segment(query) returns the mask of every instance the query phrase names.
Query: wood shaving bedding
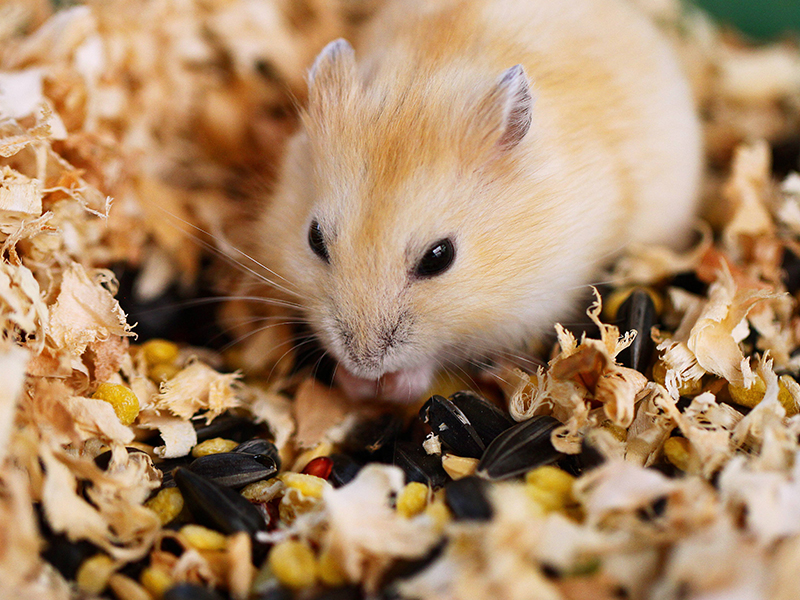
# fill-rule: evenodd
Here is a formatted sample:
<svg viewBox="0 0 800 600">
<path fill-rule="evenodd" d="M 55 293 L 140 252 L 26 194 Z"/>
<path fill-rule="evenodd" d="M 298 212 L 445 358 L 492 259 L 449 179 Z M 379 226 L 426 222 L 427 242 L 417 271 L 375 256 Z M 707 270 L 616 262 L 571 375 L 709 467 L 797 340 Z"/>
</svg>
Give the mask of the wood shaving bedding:
<svg viewBox="0 0 800 600">
<path fill-rule="evenodd" d="M 574 456 L 590 444 L 605 462 L 580 473 L 571 485 L 572 504 L 553 509 L 540 503 L 523 480 L 489 484 L 492 519 L 473 522 L 454 519 L 445 491 L 432 489 L 421 512 L 407 517 L 396 512 L 393 499 L 404 490 L 404 473 L 394 465 L 369 464 L 344 488 L 325 484 L 318 498 L 287 475 L 290 464 L 301 470 L 316 450 L 321 457 L 345 450 L 351 425 L 375 415 L 350 411 L 306 371 L 276 370 L 269 380 L 222 369 L 225 357 L 185 348 L 166 381 L 153 377 L 134 336 L 136 329 L 115 300 L 116 282 L 108 268 L 122 261 L 141 268 L 143 296 L 155 297 L 176 281 L 185 284 L 200 274 L 203 251 L 177 233 L 170 219 L 212 232 L 228 255 L 237 255 L 221 215 L 232 214 L 226 191 L 229 167 L 265 162 L 268 176 L 293 125 L 276 111 L 252 120 L 263 106 L 286 109 L 283 85 L 302 98 L 302 72 L 325 41 L 343 33 L 359 7 L 321 1 L 257 3 L 244 0 L 176 3 L 160 1 L 89 3 L 48 15 L 43 5 L 9 2 L 0 11 L 0 107 L 0 375 L 0 593 L 3 597 L 63 599 L 81 594 L 51 564 L 47 549 L 87 541 L 114 559 L 116 568 L 141 562 L 170 581 L 217 586 L 236 598 L 284 584 L 257 560 L 259 537 L 232 533 L 223 552 L 193 548 L 185 538 L 166 529 L 145 502 L 163 483 L 162 460 L 183 460 L 203 430 L 234 414 L 271 435 L 283 461 L 281 480 L 257 506 L 278 516 L 265 540 L 301 539 L 316 553 L 315 591 L 338 582 L 425 598 L 613 598 L 623 592 L 632 598 L 796 598 L 800 593 L 795 572 L 800 556 L 800 416 L 798 287 L 790 261 L 800 256 L 800 175 L 774 178 L 769 144 L 800 139 L 800 51 L 791 40 L 755 49 L 695 12 L 683 13 L 676 2 L 642 2 L 664 25 L 687 62 L 705 121 L 711 167 L 706 177 L 709 225 L 700 225 L 700 240 L 683 254 L 657 247 L 633 247 L 614 264 L 610 279 L 621 285 L 651 286 L 667 305 L 658 328 L 633 334 L 601 320 L 601 298 L 586 311 L 599 334 L 583 338 L 560 326 L 548 365 L 534 374 L 497 364 L 501 385 L 487 384 L 477 390 L 499 400 L 518 422 L 537 415 L 554 415 L 562 424 L 551 437 L 556 449 Z M 122 425 L 109 402 L 91 397 L 101 382 L 124 385 L 136 395 L 141 409 L 133 426 Z M 642 373 L 618 364 L 618 353 L 644 336 L 654 339 L 653 366 Z M 157 597 L 153 579 L 115 574 L 107 598 Z M 391 581 L 393 566 L 428 556 L 425 569 Z M 251 343 L 249 363 L 273 364 L 285 351 L 279 338 L 267 359 Z M 296 409 L 316 402 L 318 385 L 323 403 L 336 409 L 336 419 Z M 296 25 L 303 7 L 320 16 L 317 27 L 302 32 Z M 690 273 L 704 291 L 677 286 L 675 275 Z M 108 452 L 107 468 L 97 463 Z"/>
</svg>

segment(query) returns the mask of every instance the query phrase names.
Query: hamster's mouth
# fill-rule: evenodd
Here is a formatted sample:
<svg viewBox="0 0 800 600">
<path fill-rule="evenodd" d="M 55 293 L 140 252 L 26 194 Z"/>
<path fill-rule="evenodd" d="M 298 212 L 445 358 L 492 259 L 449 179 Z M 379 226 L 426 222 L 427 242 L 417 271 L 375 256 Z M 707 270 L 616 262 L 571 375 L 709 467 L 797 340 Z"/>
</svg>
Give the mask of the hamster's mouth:
<svg viewBox="0 0 800 600">
<path fill-rule="evenodd" d="M 432 366 L 425 365 L 384 374 L 377 378 L 365 378 L 355 375 L 340 362 L 336 371 L 335 382 L 351 400 L 365 400 L 378 398 L 395 402 L 409 403 L 419 399 L 429 387 L 434 373 Z"/>
</svg>

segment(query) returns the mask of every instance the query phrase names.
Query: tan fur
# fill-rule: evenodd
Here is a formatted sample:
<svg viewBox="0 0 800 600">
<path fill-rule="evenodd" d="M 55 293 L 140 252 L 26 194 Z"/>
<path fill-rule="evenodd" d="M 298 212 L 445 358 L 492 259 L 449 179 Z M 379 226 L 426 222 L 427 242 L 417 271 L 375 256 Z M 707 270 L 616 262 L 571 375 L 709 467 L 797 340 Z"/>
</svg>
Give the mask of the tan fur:
<svg viewBox="0 0 800 600">
<path fill-rule="evenodd" d="M 353 374 L 370 378 L 458 357 L 478 355 L 513 346 L 546 329 L 571 306 L 577 289 L 629 241 L 673 242 L 685 236 L 693 214 L 700 163 L 700 139 L 688 88 L 669 49 L 651 23 L 624 0 L 394 0 L 379 16 L 356 49 L 356 62 L 346 55 L 318 64 L 302 133 L 293 141 L 278 194 L 259 225 L 262 258 L 299 289 L 310 322 L 330 351 Z M 534 100 L 531 128 L 518 145 L 506 151 L 499 146 L 503 105 L 497 81 L 508 68 L 521 62 L 529 79 Z M 450 236 L 456 240 L 456 261 L 448 271 L 426 280 L 411 277 L 416 262 L 434 241 Z M 308 247 L 307 234 L 311 218 L 318 218 L 329 244 L 330 264 L 323 263 Z M 381 340 L 393 327 L 399 342 L 387 350 Z"/>
</svg>

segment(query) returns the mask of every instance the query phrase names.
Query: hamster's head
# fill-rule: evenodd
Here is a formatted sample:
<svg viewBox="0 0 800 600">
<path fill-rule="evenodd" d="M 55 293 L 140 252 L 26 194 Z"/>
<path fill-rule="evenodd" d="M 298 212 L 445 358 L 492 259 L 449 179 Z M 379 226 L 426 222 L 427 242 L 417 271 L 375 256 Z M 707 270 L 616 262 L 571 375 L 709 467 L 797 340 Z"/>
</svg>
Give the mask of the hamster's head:
<svg viewBox="0 0 800 600">
<path fill-rule="evenodd" d="M 525 294 L 518 281 L 518 273 L 532 262 L 524 246 L 509 241 L 508 223 L 528 219 L 525 206 L 502 202 L 503 183 L 520 168 L 517 153 L 530 128 L 532 103 L 528 79 L 520 65 L 499 73 L 479 86 L 457 74 L 416 71 L 408 65 L 395 75 L 359 73 L 351 46 L 342 40 L 331 43 L 317 59 L 310 73 L 309 106 L 303 117 L 304 127 L 290 152 L 277 212 L 270 216 L 280 229 L 275 241 L 282 245 L 284 275 L 296 285 L 305 305 L 306 317 L 327 350 L 355 377 L 372 381 L 391 373 L 430 372 L 450 361 L 487 352 L 492 344 L 506 344 L 511 333 L 505 330 L 508 312 L 517 310 Z"/>
</svg>

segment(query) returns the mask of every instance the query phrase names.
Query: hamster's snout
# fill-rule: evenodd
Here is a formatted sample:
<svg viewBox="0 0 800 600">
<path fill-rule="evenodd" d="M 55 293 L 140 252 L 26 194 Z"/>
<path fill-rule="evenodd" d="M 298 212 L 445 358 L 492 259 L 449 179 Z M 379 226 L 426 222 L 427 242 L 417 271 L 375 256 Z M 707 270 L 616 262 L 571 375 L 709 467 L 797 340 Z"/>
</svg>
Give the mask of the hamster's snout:
<svg viewBox="0 0 800 600">
<path fill-rule="evenodd" d="M 340 316 L 334 317 L 333 336 L 335 342 L 332 346 L 340 361 L 344 362 L 350 371 L 362 377 L 376 378 L 400 367 L 397 360 L 402 353 L 402 346 L 409 341 L 411 319 L 408 312 L 404 312 L 394 319 L 382 319 L 376 323 L 353 323 Z"/>
</svg>

